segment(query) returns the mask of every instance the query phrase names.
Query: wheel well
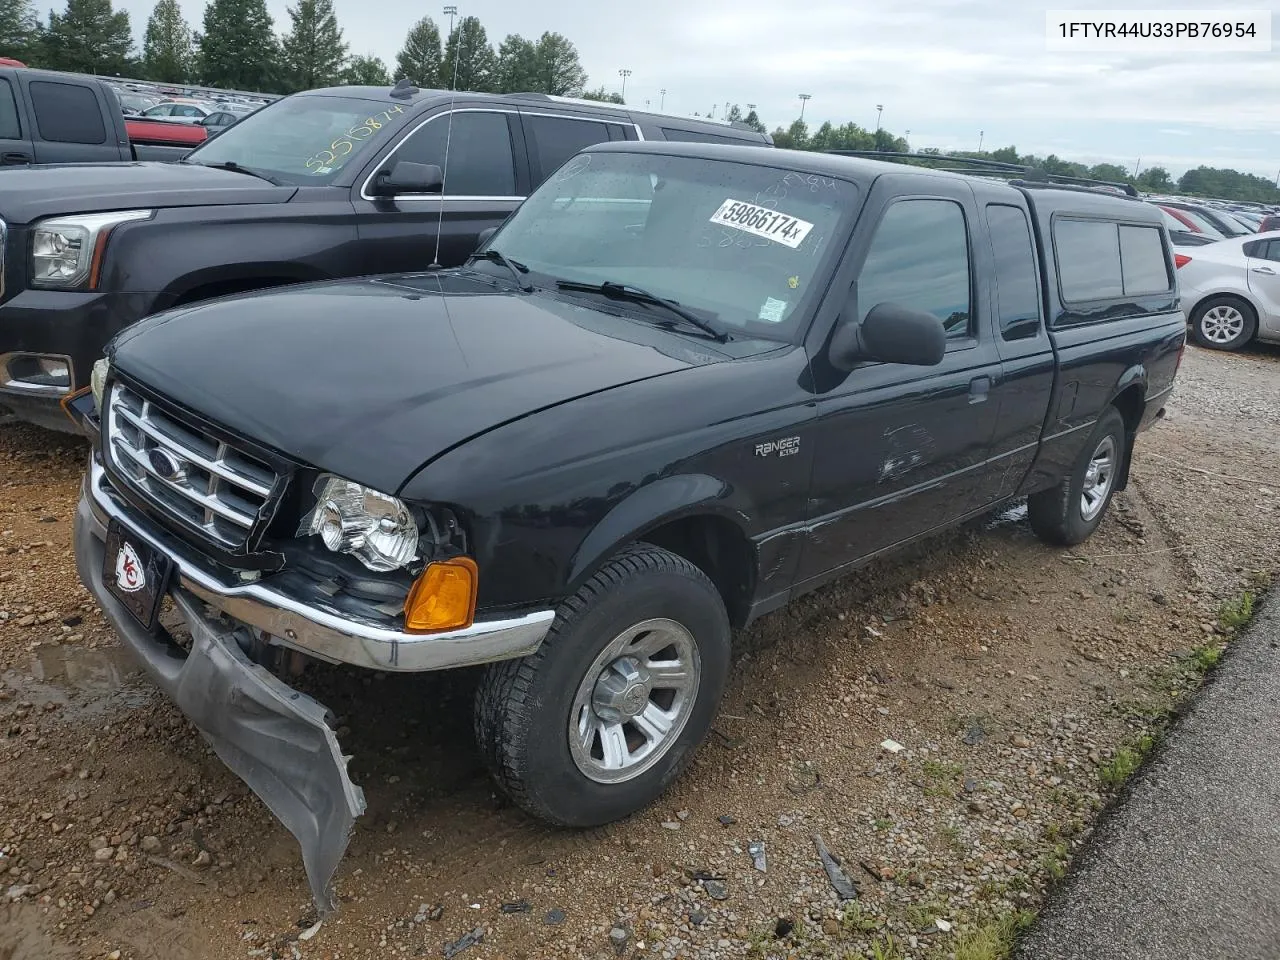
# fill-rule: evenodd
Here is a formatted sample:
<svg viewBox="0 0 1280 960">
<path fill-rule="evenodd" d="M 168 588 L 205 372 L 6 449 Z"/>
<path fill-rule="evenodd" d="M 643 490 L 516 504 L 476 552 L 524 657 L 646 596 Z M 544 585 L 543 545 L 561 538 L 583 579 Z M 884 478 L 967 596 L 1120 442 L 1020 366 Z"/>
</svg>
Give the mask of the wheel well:
<svg viewBox="0 0 1280 960">
<path fill-rule="evenodd" d="M 640 540 L 663 548 L 683 557 L 701 569 L 712 581 L 722 597 L 732 625 L 736 628 L 745 625 L 755 587 L 756 569 L 752 545 L 743 532 L 729 520 L 711 515 L 696 515 L 669 522 L 644 534 Z"/>
<path fill-rule="evenodd" d="M 1247 310 L 1257 319 L 1258 310 L 1248 298 L 1240 294 L 1231 292 L 1219 292 L 1207 294 L 1197 301 L 1189 313 L 1194 315 L 1212 301 L 1223 300 L 1229 300 L 1239 304 Z"/>
<path fill-rule="evenodd" d="M 221 296 L 284 285 L 299 282 L 291 278 L 281 277 L 252 277 L 250 278 L 228 279 L 211 282 L 194 287 L 179 295 L 173 305 L 178 306 L 199 302 Z"/>
<path fill-rule="evenodd" d="M 1124 390 L 1113 400 L 1112 404 L 1120 414 L 1124 422 L 1127 439 L 1125 459 L 1122 465 L 1117 489 L 1126 489 L 1133 450 L 1133 443 L 1145 406 L 1145 395 L 1142 385 L 1134 384 Z"/>
</svg>

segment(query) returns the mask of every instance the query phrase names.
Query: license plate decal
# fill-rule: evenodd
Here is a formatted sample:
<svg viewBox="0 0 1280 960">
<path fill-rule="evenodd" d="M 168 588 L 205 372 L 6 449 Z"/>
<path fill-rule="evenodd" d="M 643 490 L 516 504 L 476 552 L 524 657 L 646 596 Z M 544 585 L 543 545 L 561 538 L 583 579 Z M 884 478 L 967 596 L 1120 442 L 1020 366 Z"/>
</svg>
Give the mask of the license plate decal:
<svg viewBox="0 0 1280 960">
<path fill-rule="evenodd" d="M 113 520 L 108 527 L 105 546 L 103 578 L 108 591 L 125 606 L 138 622 L 148 631 L 154 630 L 161 602 L 167 591 L 172 565 L 170 559 L 147 544 L 129 534 Z"/>
</svg>

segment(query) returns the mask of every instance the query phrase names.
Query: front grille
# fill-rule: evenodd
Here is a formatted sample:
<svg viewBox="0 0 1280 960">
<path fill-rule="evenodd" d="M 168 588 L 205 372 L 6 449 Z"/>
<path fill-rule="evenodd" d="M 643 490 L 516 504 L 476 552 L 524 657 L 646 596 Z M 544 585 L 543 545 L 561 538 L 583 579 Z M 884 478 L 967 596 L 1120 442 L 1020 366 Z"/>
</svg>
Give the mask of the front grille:
<svg viewBox="0 0 1280 960">
<path fill-rule="evenodd" d="M 159 508 L 205 533 L 220 546 L 233 550 L 245 549 L 251 532 L 270 497 L 277 478 L 273 469 L 261 460 L 213 436 L 168 407 L 162 406 L 118 382 L 112 385 L 107 403 L 105 446 L 117 473 Z"/>
</svg>

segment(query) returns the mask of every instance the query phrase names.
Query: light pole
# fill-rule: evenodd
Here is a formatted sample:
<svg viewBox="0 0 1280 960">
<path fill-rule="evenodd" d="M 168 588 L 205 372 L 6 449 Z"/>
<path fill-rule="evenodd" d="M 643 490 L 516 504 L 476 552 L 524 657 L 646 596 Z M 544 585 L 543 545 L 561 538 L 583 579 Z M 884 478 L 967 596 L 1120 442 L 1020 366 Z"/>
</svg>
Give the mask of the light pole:
<svg viewBox="0 0 1280 960">
<path fill-rule="evenodd" d="M 876 133 L 880 132 L 881 126 L 881 117 L 883 109 L 883 105 L 877 103 L 876 107 L 877 111 L 877 116 Z"/>
<path fill-rule="evenodd" d="M 625 91 L 627 78 L 631 75 L 632 71 L 629 69 L 623 68 L 618 71 L 619 75 L 622 79 L 621 95 L 625 102 Z"/>
<path fill-rule="evenodd" d="M 661 98 L 660 101 L 660 111 L 664 108 L 666 89 L 662 88 L 660 91 Z"/>
<path fill-rule="evenodd" d="M 802 93 L 798 95 L 801 102 L 800 120 L 803 121 L 805 109 L 808 100 L 811 99 L 811 95 Z"/>
<path fill-rule="evenodd" d="M 457 13 L 457 5 L 448 5 L 443 8 L 443 13 L 450 18 L 449 35 L 451 37 L 453 33 L 454 18 Z"/>
<path fill-rule="evenodd" d="M 983 143 L 984 135 L 984 131 L 980 131 L 980 138 L 978 148 L 978 153 L 981 154 L 982 152 Z"/>
</svg>

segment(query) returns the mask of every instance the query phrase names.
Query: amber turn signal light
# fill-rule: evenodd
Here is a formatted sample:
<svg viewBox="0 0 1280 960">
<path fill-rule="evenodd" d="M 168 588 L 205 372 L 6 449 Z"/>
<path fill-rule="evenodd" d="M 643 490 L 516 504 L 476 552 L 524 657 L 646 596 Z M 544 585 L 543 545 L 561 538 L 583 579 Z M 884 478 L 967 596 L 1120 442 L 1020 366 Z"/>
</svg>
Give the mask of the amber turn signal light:
<svg viewBox="0 0 1280 960">
<path fill-rule="evenodd" d="M 404 609 L 406 630 L 413 632 L 432 632 L 469 627 L 474 619 L 478 585 L 478 566 L 469 557 L 457 557 L 447 560 L 430 563 L 416 581 L 407 596 Z"/>
</svg>

